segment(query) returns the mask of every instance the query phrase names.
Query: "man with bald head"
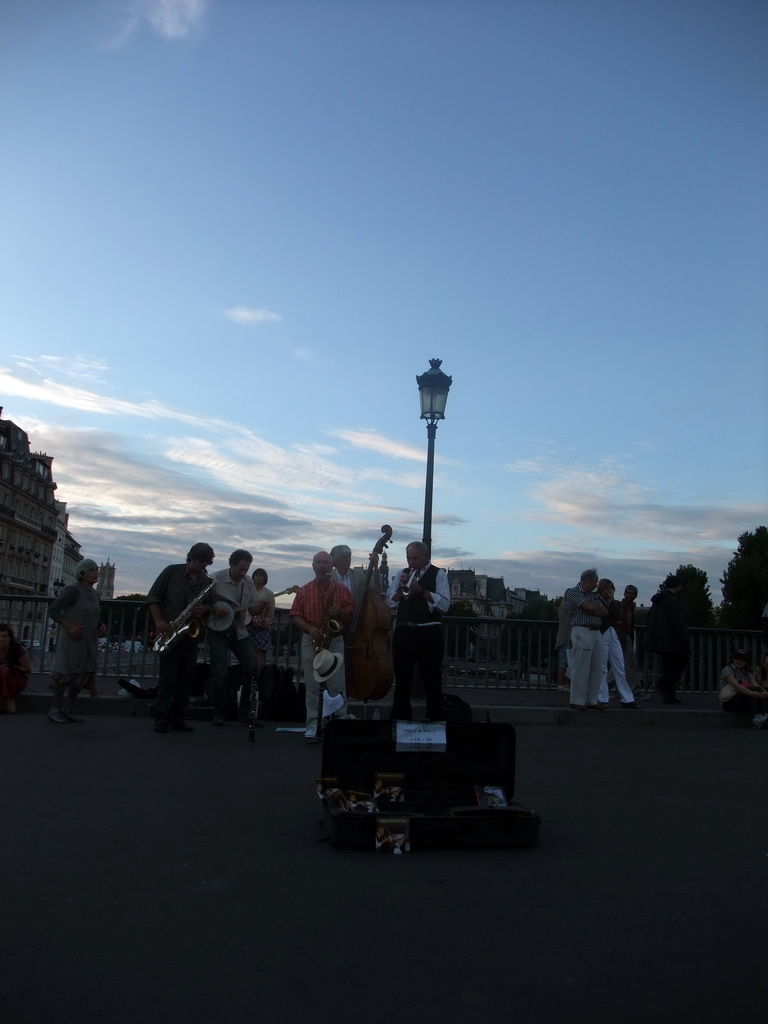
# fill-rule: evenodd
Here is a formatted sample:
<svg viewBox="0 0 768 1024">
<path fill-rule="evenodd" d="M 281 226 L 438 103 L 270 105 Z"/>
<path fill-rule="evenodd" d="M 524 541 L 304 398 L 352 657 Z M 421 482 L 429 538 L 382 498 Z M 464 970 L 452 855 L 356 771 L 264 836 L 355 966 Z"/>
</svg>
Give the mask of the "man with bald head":
<svg viewBox="0 0 768 1024">
<path fill-rule="evenodd" d="M 450 604 L 450 590 L 446 571 L 431 564 L 429 547 L 422 542 L 414 541 L 406 546 L 407 568 L 393 578 L 388 589 L 387 601 L 396 618 L 392 646 L 393 661 L 396 685 L 391 718 L 410 721 L 412 717 L 411 692 L 414 673 L 417 667 L 423 683 L 426 702 L 426 718 L 430 721 L 439 721 L 445 718 L 442 703 L 442 664 L 444 645 L 441 617 L 448 611 Z"/>
<path fill-rule="evenodd" d="M 347 717 L 348 710 L 342 669 L 344 642 L 341 634 L 331 635 L 323 628 L 331 619 L 343 626 L 351 621 L 354 606 L 349 590 L 344 586 L 336 583 L 331 576 L 333 565 L 330 553 L 320 550 L 313 558 L 312 567 L 316 578 L 299 589 L 290 611 L 291 617 L 303 634 L 301 651 L 303 674 L 306 690 L 306 722 L 305 737 L 311 740 L 318 736 L 320 688 L 320 682 L 314 671 L 314 661 L 319 650 L 325 649 L 339 658 L 339 669 L 325 681 L 330 695 L 342 694 L 343 702 L 337 713 L 338 717 Z"/>
<path fill-rule="evenodd" d="M 564 598 L 570 607 L 572 652 L 570 700 L 571 707 L 579 711 L 601 706 L 598 699 L 602 678 L 602 651 L 603 639 L 600 630 L 602 619 L 608 616 L 608 608 L 595 592 L 598 580 L 597 569 L 586 569 L 581 575 L 579 583 L 565 592 Z"/>
</svg>

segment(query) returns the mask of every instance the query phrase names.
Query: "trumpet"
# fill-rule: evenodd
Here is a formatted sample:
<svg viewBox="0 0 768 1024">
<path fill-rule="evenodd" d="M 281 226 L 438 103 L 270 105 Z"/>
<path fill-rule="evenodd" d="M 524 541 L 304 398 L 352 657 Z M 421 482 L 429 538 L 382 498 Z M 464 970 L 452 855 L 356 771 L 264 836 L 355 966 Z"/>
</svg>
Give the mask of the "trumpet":
<svg viewBox="0 0 768 1024">
<path fill-rule="evenodd" d="M 419 570 L 414 569 L 410 573 L 405 583 L 400 586 L 400 591 L 403 598 L 406 599 L 410 596 L 411 585 Z"/>
</svg>

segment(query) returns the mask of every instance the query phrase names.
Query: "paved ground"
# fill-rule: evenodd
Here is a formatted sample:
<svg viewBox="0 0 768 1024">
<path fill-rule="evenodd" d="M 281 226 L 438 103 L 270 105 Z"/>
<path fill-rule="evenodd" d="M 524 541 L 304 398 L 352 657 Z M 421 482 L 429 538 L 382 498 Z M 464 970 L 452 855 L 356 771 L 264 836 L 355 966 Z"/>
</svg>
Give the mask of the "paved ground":
<svg viewBox="0 0 768 1024">
<path fill-rule="evenodd" d="M 518 727 L 517 798 L 542 814 L 540 844 L 531 850 L 435 851 L 391 859 L 344 851 L 318 841 L 318 803 L 311 783 L 320 766 L 321 748 L 267 726 L 249 746 L 245 726 L 196 723 L 195 733 L 158 736 L 146 718 L 101 714 L 80 725 L 55 726 L 38 713 L 0 717 L 2 912 L 2 1020 L 8 1024 L 107 1022 L 111 1024 L 290 1022 L 345 1024 L 392 1016 L 406 1024 L 460 1022 L 496 1024 L 762 1022 L 766 1014 L 766 874 L 768 870 L 768 734 L 745 729 L 678 728 Z"/>
<path fill-rule="evenodd" d="M 471 704 L 475 721 L 507 722 L 515 725 L 532 724 L 553 724 L 591 727 L 594 712 L 584 713 L 570 710 L 569 694 L 555 689 L 503 689 L 486 687 L 482 688 L 447 688 L 446 692 L 456 694 Z M 740 728 L 750 727 L 746 717 L 722 713 L 715 693 L 681 693 L 682 705 L 666 707 L 652 691 L 640 702 L 638 710 L 623 709 L 614 696 L 608 712 L 601 712 L 603 726 L 642 727 L 651 726 L 674 727 L 684 724 L 697 727 Z M 146 715 L 151 712 L 150 702 L 118 699 L 119 681 L 113 677 L 99 677 L 99 687 L 105 699 L 93 702 L 88 696 L 81 697 L 79 708 L 84 714 Z M 49 677 L 37 674 L 31 678 L 28 688 L 19 700 L 20 712 L 46 712 L 49 706 Z M 370 716 L 377 707 L 384 718 L 388 716 L 392 701 L 393 690 L 383 701 L 371 702 L 366 706 L 359 702 L 351 702 L 351 708 L 359 717 Z M 423 705 L 414 701 L 415 713 Z M 146 680 L 138 684 L 146 687 L 150 682 Z M 199 713 L 210 717 L 211 711 Z M 199 714 L 192 708 L 191 716 Z"/>
</svg>

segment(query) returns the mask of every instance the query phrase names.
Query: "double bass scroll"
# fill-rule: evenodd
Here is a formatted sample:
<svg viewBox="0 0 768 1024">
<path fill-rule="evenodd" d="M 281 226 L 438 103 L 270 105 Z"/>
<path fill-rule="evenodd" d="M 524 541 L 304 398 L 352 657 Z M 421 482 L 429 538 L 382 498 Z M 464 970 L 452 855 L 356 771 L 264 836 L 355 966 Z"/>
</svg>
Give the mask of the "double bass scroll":
<svg viewBox="0 0 768 1024">
<path fill-rule="evenodd" d="M 392 624 L 392 616 L 381 594 L 369 588 L 375 559 L 391 541 L 392 527 L 384 524 L 381 528 L 382 536 L 378 539 L 370 556 L 365 578 L 365 589 L 355 609 L 348 633 L 345 646 L 346 684 L 348 697 L 364 701 L 381 699 L 386 696 L 392 686 L 394 673 L 389 641 Z"/>
</svg>

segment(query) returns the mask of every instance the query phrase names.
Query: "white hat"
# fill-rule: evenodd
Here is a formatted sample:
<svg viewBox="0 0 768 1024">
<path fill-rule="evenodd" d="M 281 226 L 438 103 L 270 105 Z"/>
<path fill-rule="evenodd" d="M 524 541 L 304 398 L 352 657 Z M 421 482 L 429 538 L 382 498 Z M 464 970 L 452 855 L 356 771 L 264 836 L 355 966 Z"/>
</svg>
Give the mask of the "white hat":
<svg viewBox="0 0 768 1024">
<path fill-rule="evenodd" d="M 315 657 L 313 663 L 313 672 L 315 680 L 321 683 L 326 681 L 338 671 L 343 663 L 343 654 L 331 653 L 329 650 L 323 649 Z"/>
</svg>

